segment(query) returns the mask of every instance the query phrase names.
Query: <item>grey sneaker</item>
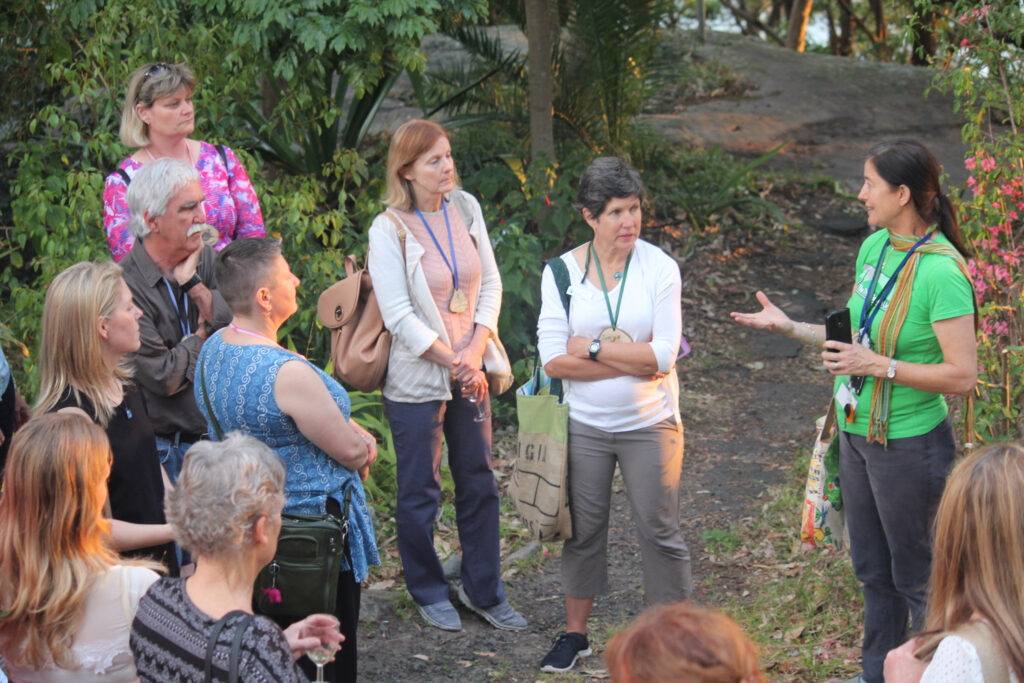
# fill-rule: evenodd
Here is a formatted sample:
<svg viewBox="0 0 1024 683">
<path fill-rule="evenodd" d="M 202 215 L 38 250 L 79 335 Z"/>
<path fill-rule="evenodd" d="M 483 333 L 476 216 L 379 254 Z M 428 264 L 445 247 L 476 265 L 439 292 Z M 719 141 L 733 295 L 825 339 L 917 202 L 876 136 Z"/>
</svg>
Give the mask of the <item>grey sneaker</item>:
<svg viewBox="0 0 1024 683">
<path fill-rule="evenodd" d="M 481 608 L 474 605 L 468 597 L 461 583 L 458 588 L 458 595 L 461 602 L 468 608 L 479 615 L 497 629 L 512 631 L 521 631 L 527 628 L 527 621 L 505 600 L 491 607 Z"/>
<path fill-rule="evenodd" d="M 460 618 L 456 610 L 449 600 L 445 600 L 428 605 L 422 605 L 415 603 L 418 611 L 423 618 L 428 624 L 443 630 L 450 631 L 462 631 L 462 626 Z"/>
</svg>

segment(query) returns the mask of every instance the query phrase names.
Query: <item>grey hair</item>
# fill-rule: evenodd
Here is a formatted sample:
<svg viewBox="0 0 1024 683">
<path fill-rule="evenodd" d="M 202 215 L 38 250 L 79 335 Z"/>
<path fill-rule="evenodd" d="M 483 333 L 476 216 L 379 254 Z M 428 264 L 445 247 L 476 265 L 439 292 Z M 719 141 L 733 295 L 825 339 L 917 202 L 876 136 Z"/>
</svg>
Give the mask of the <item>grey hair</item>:
<svg viewBox="0 0 1024 683">
<path fill-rule="evenodd" d="M 646 190 L 638 171 L 618 157 L 598 157 L 586 168 L 580 178 L 577 198 L 573 205 L 578 211 L 587 210 L 595 219 L 600 216 L 611 199 L 635 196 L 642 202 L 646 199 Z"/>
<path fill-rule="evenodd" d="M 254 523 L 262 516 L 273 517 L 279 514 L 284 502 L 285 469 L 278 455 L 261 441 L 240 432 L 231 432 L 221 442 L 199 441 L 188 450 L 177 485 L 166 494 L 165 512 L 178 543 L 195 555 L 208 557 L 238 555 L 251 547 Z"/>
<path fill-rule="evenodd" d="M 196 81 L 193 72 L 184 64 L 151 63 L 142 66 L 135 70 L 130 78 L 122 112 L 119 134 L 122 142 L 129 148 L 145 147 L 149 144 L 148 125 L 143 122 L 136 111 L 136 106 L 151 107 L 155 100 L 172 95 L 185 88 L 189 93 L 194 92 Z"/>
<path fill-rule="evenodd" d="M 146 212 L 151 217 L 162 216 L 166 213 L 168 202 L 190 182 L 200 182 L 199 171 L 190 164 L 174 159 L 164 158 L 143 166 L 134 175 L 126 193 L 127 204 L 131 215 L 128 224 L 129 231 L 135 238 L 145 238 L 150 232 L 145 219 Z"/>
</svg>

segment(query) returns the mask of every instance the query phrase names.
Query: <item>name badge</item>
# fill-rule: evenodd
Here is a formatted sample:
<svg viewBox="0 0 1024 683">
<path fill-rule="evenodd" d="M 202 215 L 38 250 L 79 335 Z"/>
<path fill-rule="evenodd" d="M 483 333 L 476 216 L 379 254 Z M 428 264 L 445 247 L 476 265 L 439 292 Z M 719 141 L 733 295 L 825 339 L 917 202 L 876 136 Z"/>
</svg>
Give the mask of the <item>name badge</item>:
<svg viewBox="0 0 1024 683">
<path fill-rule="evenodd" d="M 842 409 L 848 423 L 852 423 L 855 418 L 855 411 L 857 406 L 858 400 L 857 396 L 852 392 L 848 384 L 844 382 L 840 387 L 835 396 L 838 407 Z"/>
</svg>

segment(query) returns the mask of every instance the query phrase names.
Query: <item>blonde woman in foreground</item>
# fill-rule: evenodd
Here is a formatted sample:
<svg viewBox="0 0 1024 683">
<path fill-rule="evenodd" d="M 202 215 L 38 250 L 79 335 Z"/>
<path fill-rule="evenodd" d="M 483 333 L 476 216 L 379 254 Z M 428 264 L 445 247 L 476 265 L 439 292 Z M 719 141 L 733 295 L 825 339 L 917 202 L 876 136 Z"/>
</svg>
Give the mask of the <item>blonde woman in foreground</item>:
<svg viewBox="0 0 1024 683">
<path fill-rule="evenodd" d="M 929 585 L 928 613 L 924 633 L 889 653 L 885 661 L 885 683 L 1016 683 L 1024 679 L 1024 498 L 1024 447 L 1018 441 L 989 446 L 968 457 L 953 470 L 937 512 L 933 567 Z"/>
<path fill-rule="evenodd" d="M 159 578 L 152 569 L 122 561 L 109 545 L 110 523 L 103 515 L 112 456 L 104 431 L 81 415 L 55 413 L 32 419 L 13 437 L 0 500 L 0 603 L 4 610 L 0 619 L 0 650 L 12 681 L 87 681 L 125 682 L 138 680 L 129 643 L 129 629 L 142 594 Z"/>
</svg>

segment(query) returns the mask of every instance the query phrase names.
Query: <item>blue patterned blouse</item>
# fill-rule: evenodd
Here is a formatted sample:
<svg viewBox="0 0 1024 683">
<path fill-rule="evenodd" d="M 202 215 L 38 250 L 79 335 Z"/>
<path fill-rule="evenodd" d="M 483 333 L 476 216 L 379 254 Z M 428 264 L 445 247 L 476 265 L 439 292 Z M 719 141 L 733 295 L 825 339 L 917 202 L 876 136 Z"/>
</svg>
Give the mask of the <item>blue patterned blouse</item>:
<svg viewBox="0 0 1024 683">
<path fill-rule="evenodd" d="M 349 545 L 355 580 L 364 581 L 369 565 L 380 565 L 372 523 L 360 477 L 330 457 L 302 434 L 293 419 L 281 411 L 274 398 L 274 386 L 279 369 L 285 362 L 299 360 L 308 363 L 320 376 L 345 418 L 349 418 L 351 405 L 347 393 L 339 383 L 304 358 L 281 348 L 267 345 L 235 345 L 224 341 L 220 330 L 205 342 L 197 360 L 194 388 L 197 403 L 207 422 L 211 439 L 216 435 L 202 392 L 200 367 L 204 370 L 209 402 L 223 432 L 241 431 L 263 441 L 280 456 L 286 468 L 285 503 L 284 512 L 318 514 L 326 512 L 326 497 L 334 498 L 343 508 L 346 490 L 351 489 L 349 516 Z M 349 569 L 347 561 L 343 560 L 345 569 Z"/>
</svg>

